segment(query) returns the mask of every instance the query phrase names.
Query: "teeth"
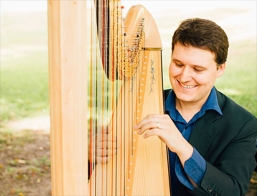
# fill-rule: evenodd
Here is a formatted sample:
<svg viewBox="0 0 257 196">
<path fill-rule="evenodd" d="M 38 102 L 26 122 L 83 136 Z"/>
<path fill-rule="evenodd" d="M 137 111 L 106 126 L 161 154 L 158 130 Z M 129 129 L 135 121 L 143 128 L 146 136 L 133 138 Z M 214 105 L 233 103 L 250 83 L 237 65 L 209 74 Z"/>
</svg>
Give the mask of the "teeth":
<svg viewBox="0 0 257 196">
<path fill-rule="evenodd" d="M 183 87 L 190 89 L 194 88 L 194 86 L 182 85 L 184 84 L 180 83 Z"/>
</svg>

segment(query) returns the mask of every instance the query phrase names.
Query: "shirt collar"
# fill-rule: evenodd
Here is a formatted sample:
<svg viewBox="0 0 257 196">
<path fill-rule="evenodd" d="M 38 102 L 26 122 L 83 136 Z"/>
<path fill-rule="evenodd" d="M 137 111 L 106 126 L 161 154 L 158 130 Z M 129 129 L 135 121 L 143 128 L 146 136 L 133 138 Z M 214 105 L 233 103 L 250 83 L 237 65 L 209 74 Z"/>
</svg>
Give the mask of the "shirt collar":
<svg viewBox="0 0 257 196">
<path fill-rule="evenodd" d="M 216 92 L 215 88 L 213 87 L 207 100 L 204 104 L 201 109 L 201 111 L 213 110 L 217 111 L 220 115 L 224 115 L 223 114 L 218 103 Z"/>
</svg>

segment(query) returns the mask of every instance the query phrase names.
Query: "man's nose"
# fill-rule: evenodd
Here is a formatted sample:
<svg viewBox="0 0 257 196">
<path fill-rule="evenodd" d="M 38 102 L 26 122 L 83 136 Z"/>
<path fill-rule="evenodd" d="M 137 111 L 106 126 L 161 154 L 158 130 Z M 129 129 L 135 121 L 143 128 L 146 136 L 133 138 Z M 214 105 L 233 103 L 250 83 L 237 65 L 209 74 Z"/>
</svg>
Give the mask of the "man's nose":
<svg viewBox="0 0 257 196">
<path fill-rule="evenodd" d="M 185 82 L 189 81 L 192 77 L 192 73 L 193 75 L 192 70 L 193 69 L 189 69 L 191 68 L 185 66 L 184 69 L 182 69 L 180 76 L 180 80 L 181 82 Z"/>
</svg>

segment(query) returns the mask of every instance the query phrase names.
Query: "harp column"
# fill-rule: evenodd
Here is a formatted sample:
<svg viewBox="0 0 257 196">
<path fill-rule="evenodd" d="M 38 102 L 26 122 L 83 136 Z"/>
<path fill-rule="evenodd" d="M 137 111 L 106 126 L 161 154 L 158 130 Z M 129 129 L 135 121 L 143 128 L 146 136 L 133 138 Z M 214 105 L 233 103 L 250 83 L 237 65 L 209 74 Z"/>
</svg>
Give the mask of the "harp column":
<svg viewBox="0 0 257 196">
<path fill-rule="evenodd" d="M 87 86 L 86 42 L 87 38 L 86 13 L 86 7 L 87 1 L 76 0 L 48 0 L 48 27 L 49 49 L 49 83 L 50 105 L 51 132 L 50 136 L 51 146 L 51 165 L 52 195 L 87 195 L 87 184 L 88 180 L 87 169 L 88 160 L 87 153 Z"/>
</svg>

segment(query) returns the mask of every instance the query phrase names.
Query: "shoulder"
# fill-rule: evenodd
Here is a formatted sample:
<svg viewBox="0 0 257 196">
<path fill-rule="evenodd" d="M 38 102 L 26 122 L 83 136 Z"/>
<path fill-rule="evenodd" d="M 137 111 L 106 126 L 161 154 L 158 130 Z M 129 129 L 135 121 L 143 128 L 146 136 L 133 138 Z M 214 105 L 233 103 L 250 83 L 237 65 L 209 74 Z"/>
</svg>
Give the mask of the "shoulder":
<svg viewBox="0 0 257 196">
<path fill-rule="evenodd" d="M 220 133 L 222 134 L 226 134 L 230 135 L 228 137 L 240 138 L 241 137 L 242 138 L 250 136 L 256 139 L 257 135 L 257 118 L 247 110 L 238 104 L 227 96 L 222 93 L 218 91 L 217 94 L 218 100 L 221 110 L 223 114 L 220 119 L 214 122 L 215 125 L 218 126 L 221 131 Z"/>
<path fill-rule="evenodd" d="M 222 111 L 224 116 L 230 116 L 230 119 L 238 119 L 236 118 L 245 119 L 254 119 L 257 121 L 256 117 L 251 113 L 243 107 L 241 106 L 230 98 L 221 92 L 217 90 L 216 91 L 217 97 L 219 105 Z"/>
</svg>

